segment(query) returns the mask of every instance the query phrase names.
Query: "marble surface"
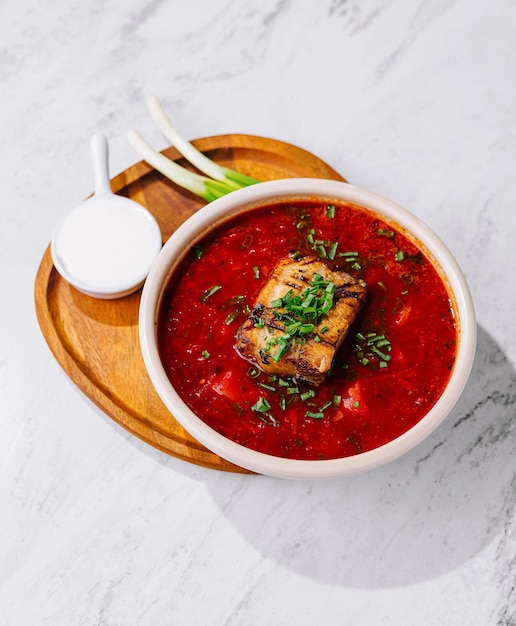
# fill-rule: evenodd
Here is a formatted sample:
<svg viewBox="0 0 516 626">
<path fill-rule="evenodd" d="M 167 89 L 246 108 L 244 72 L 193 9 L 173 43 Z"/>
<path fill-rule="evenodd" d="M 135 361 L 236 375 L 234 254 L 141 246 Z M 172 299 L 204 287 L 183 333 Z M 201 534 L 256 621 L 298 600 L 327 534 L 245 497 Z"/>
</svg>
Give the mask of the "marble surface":
<svg viewBox="0 0 516 626">
<path fill-rule="evenodd" d="M 508 0 L 417 0 L 301 0 L 223 1 L 99 0 L 45 3 L 34 0 L 6 0 L 0 6 L 0 166 L 2 185 L 0 264 L 2 281 L 0 379 L 0 621 L 3 626 L 48 625 L 376 625 L 514 626 L 516 622 L 516 375 L 516 292 L 514 288 L 516 220 L 516 4 Z M 93 189 L 88 142 L 95 131 L 110 137 L 112 175 L 139 160 L 127 142 L 126 132 L 135 125 L 161 149 L 166 146 L 147 114 L 145 96 L 158 94 L 187 138 L 237 132 L 262 135 L 293 143 L 318 155 L 351 181 L 389 197 L 414 211 L 448 243 L 468 278 L 477 308 L 479 340 L 472 376 L 459 403 L 444 424 L 411 453 L 381 469 L 349 479 L 324 482 L 293 482 L 216 472 L 168 457 L 128 434 L 84 399 L 54 360 L 38 328 L 32 299 L 35 274 L 56 222 Z"/>
</svg>

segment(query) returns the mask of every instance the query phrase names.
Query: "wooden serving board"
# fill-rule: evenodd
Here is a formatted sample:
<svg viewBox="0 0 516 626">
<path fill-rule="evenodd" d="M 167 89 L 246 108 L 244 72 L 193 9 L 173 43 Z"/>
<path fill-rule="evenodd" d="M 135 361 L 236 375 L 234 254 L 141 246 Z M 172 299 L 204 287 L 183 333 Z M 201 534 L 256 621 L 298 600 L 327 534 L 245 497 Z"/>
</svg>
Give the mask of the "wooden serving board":
<svg viewBox="0 0 516 626">
<path fill-rule="evenodd" d="M 173 456 L 205 467 L 228 471 L 248 473 L 211 452 L 191 437 L 173 417 L 158 396 L 147 374 L 140 350 L 138 328 L 138 313 L 141 290 L 127 297 L 116 300 L 94 299 L 75 290 L 55 271 L 48 247 L 40 264 L 35 283 L 35 307 L 42 332 L 52 352 L 68 376 L 92 401 L 121 426 L 149 444 Z M 295 146 L 276 140 L 240 134 L 209 137 L 191 142 L 216 162 L 263 181 L 295 177 L 323 178 L 344 180 L 337 172 L 313 155 Z M 114 178 L 111 185 L 114 192 L 131 198 L 145 206 L 157 219 L 165 242 L 186 219 L 204 205 L 204 201 L 174 185 L 144 162 L 139 162 Z M 187 163 L 173 147 L 163 153 L 187 168 Z"/>
</svg>

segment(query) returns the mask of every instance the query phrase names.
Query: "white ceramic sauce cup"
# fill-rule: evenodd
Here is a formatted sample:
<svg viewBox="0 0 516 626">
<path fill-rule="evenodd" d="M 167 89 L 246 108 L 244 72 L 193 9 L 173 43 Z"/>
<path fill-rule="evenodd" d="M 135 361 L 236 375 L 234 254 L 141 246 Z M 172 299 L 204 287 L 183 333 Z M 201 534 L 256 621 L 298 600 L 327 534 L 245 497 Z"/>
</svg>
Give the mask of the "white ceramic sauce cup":
<svg viewBox="0 0 516 626">
<path fill-rule="evenodd" d="M 51 253 L 54 265 L 63 278 L 81 292 L 98 299 L 114 299 L 129 295 L 141 287 L 162 244 L 161 232 L 157 222 L 150 212 L 137 202 L 112 192 L 108 164 L 108 141 L 102 134 L 92 136 L 91 150 L 95 181 L 95 193 L 79 205 L 64 218 L 55 230 L 51 243 Z"/>
</svg>

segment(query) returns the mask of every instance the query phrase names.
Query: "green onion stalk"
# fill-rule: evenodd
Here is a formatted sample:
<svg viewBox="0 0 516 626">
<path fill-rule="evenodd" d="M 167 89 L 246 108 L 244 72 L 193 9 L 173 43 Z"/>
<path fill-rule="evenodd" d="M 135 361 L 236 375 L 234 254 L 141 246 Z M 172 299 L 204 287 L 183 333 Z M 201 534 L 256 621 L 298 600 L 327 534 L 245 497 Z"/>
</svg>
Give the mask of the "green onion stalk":
<svg viewBox="0 0 516 626">
<path fill-rule="evenodd" d="M 255 179 L 242 174 L 230 168 L 219 165 L 207 157 L 184 138 L 178 132 L 167 118 L 158 99 L 152 95 L 147 101 L 150 112 L 154 120 L 163 134 L 171 143 L 201 174 L 188 170 L 154 149 L 142 136 L 136 129 L 129 130 L 128 138 L 131 145 L 142 158 L 151 166 L 177 185 L 197 195 L 210 202 L 235 190 L 260 182 Z"/>
</svg>

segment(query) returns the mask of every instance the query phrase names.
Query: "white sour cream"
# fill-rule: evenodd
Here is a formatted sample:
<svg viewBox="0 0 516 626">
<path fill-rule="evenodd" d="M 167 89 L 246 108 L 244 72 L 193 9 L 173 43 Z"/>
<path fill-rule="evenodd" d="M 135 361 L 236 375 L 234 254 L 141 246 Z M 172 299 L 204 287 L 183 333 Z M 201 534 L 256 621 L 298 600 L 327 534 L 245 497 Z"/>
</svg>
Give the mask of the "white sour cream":
<svg viewBox="0 0 516 626">
<path fill-rule="evenodd" d="M 155 219 L 144 207 L 129 199 L 113 194 L 108 194 L 103 196 L 91 198 L 80 205 L 66 217 L 57 230 L 52 241 L 51 248 L 52 257 L 57 270 L 65 279 L 82 292 L 101 298 L 121 297 L 137 289 L 144 281 L 156 256 L 161 248 L 162 242 L 160 229 Z"/>
</svg>

